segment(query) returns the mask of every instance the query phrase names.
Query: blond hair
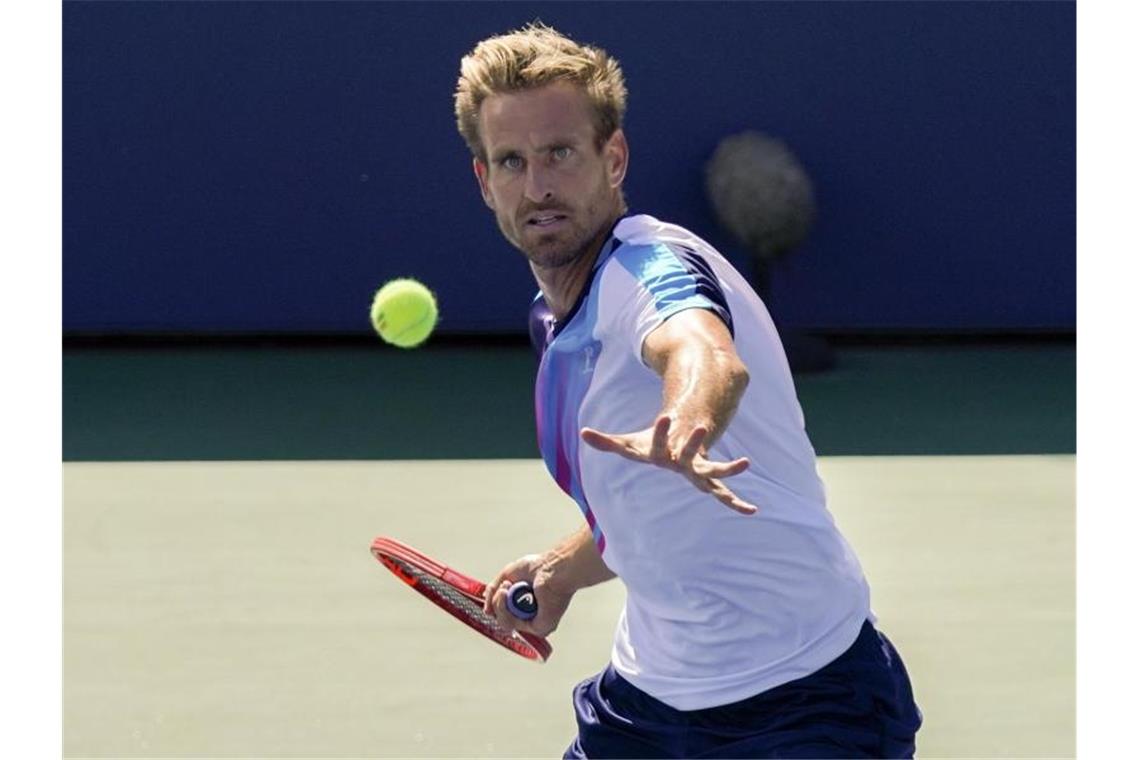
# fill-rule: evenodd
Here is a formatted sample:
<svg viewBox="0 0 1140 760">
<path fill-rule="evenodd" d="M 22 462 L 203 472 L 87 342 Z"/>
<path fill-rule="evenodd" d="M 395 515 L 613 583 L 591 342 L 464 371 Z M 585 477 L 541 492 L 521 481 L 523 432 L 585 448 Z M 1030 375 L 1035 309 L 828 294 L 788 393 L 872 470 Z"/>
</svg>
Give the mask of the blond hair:
<svg viewBox="0 0 1140 760">
<path fill-rule="evenodd" d="M 535 88 L 557 81 L 568 81 L 583 87 L 593 107 L 594 113 L 596 147 L 600 148 L 622 124 L 627 94 L 619 63 L 600 48 L 581 45 L 540 22 L 535 22 L 520 30 L 482 40 L 461 62 L 461 72 L 455 94 L 455 112 L 459 131 L 474 156 L 486 163 L 486 153 L 479 131 L 479 112 L 483 101 L 491 95 Z"/>
</svg>

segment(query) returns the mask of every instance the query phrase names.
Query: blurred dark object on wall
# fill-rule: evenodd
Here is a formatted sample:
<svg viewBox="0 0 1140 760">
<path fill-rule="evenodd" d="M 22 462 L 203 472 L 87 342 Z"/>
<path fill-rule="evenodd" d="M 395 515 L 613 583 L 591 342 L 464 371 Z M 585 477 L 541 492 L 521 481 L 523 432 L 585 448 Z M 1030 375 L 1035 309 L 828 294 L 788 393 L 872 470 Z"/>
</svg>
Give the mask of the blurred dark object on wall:
<svg viewBox="0 0 1140 760">
<path fill-rule="evenodd" d="M 811 180 L 800 162 L 784 142 L 757 131 L 747 131 L 723 138 L 705 167 L 706 192 L 718 221 L 751 255 L 753 285 L 766 304 L 770 303 L 771 269 L 775 262 L 789 255 L 806 237 L 816 217 L 817 209 Z M 780 328 L 780 335 L 793 372 L 823 371 L 835 366 L 835 355 L 828 343 L 822 338 Z"/>
</svg>

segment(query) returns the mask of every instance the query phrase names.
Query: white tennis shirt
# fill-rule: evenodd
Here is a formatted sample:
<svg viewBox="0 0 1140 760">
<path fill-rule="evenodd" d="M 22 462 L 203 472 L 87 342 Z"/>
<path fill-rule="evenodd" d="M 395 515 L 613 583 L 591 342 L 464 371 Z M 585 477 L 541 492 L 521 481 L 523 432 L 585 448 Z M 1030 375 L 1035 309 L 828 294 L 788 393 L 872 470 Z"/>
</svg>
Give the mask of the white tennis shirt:
<svg viewBox="0 0 1140 760">
<path fill-rule="evenodd" d="M 689 231 L 643 214 L 621 219 L 600 252 L 590 283 L 567 319 L 554 323 L 539 296 L 532 311 L 532 334 L 542 355 L 536 383 L 536 412 L 540 450 L 551 475 L 582 509 L 605 562 L 627 586 L 627 600 L 615 632 L 612 663 L 617 672 L 643 691 L 677 709 L 690 710 L 729 704 L 814 672 L 838 657 L 854 642 L 864 621 L 870 618 L 869 589 L 857 559 L 831 518 L 782 345 L 768 312 L 748 283 L 715 249 Z M 647 429 L 661 408 L 662 380 L 640 357 L 643 339 L 670 316 L 690 307 L 713 310 L 731 328 L 737 352 L 750 372 L 750 383 L 730 424 L 709 452 L 710 459 L 722 461 L 749 456 L 751 469 L 725 481 L 742 498 L 760 507 L 758 514 L 746 517 L 729 509 L 676 473 L 593 449 L 578 434 L 584 425 L 613 434 Z"/>
</svg>

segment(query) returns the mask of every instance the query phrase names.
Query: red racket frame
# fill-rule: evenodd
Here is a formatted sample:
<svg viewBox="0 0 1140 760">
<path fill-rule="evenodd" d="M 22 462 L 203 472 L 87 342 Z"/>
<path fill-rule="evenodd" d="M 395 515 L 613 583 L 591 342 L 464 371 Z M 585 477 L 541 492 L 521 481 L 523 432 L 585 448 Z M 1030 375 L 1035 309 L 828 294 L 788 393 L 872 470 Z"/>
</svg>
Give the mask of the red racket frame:
<svg viewBox="0 0 1140 760">
<path fill-rule="evenodd" d="M 373 540 L 370 550 L 374 557 L 402 581 L 468 626 L 518 655 L 539 663 L 545 662 L 552 655 L 552 647 L 546 639 L 533 634 L 505 629 L 482 611 L 485 584 L 440 563 L 395 539 L 381 536 Z M 475 610 L 458 605 L 402 567 L 402 563 L 445 584 L 459 593 L 460 597 L 477 606 Z"/>
</svg>

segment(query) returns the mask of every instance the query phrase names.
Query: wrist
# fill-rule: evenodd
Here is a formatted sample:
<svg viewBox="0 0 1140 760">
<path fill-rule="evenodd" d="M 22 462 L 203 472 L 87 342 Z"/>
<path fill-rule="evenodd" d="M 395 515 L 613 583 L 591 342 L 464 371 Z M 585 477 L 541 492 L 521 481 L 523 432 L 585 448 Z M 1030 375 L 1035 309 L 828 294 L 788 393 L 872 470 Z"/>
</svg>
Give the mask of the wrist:
<svg viewBox="0 0 1140 760">
<path fill-rule="evenodd" d="M 575 578 L 571 557 L 559 548 L 555 548 L 542 555 L 539 566 L 539 574 L 543 579 L 543 586 L 553 592 L 570 598 L 581 586 Z"/>
</svg>

